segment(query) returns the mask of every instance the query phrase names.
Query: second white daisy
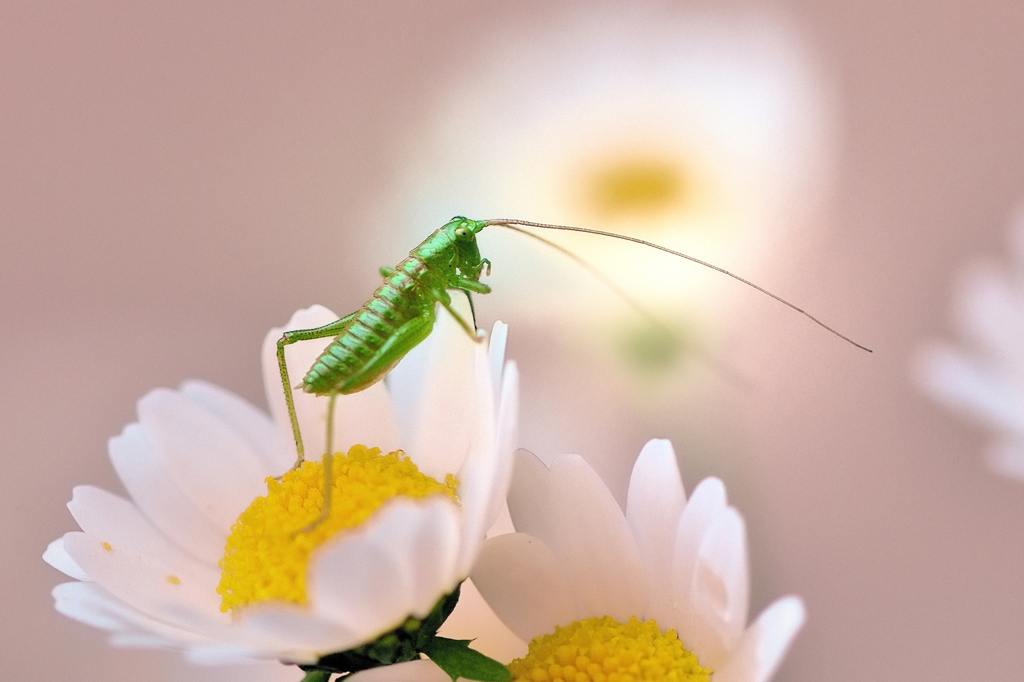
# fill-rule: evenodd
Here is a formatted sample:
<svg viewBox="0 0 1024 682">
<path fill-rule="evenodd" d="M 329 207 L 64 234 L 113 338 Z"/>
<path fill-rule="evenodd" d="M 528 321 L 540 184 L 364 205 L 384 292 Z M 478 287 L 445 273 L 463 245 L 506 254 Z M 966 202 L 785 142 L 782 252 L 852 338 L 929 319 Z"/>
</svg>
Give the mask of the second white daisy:
<svg viewBox="0 0 1024 682">
<path fill-rule="evenodd" d="M 724 486 L 717 478 L 705 479 L 687 501 L 670 442 L 654 439 L 643 449 L 632 471 L 625 515 L 596 473 L 577 455 L 557 457 L 550 468 L 521 450 L 508 499 L 516 531 L 487 540 L 471 578 L 502 621 L 531 647 L 528 655 L 509 664 L 515 678 L 529 682 L 612 682 L 643 679 L 693 681 L 713 679 L 717 682 L 763 682 L 771 677 L 805 618 L 801 599 L 790 596 L 774 602 L 747 628 L 749 584 L 744 519 L 727 503 Z"/>
</svg>

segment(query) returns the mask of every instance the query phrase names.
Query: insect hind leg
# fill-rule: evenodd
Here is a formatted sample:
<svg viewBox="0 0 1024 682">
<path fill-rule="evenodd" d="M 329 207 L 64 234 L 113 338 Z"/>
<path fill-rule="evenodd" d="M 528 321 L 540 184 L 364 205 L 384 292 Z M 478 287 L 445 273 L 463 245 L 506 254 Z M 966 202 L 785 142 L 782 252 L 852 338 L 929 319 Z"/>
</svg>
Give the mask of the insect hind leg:
<svg viewBox="0 0 1024 682">
<path fill-rule="evenodd" d="M 285 331 L 277 342 L 277 360 L 289 417 L 295 442 L 297 457 L 292 469 L 297 469 L 304 460 L 304 448 L 294 403 L 293 388 L 290 381 L 285 355 L 285 348 L 289 345 L 301 341 L 320 339 L 339 335 L 358 313 L 352 313 L 326 325 L 316 328 Z"/>
<path fill-rule="evenodd" d="M 326 428 L 326 436 L 325 453 L 322 458 L 322 487 L 323 499 L 319 515 L 310 523 L 293 534 L 297 535 L 310 532 L 326 520 L 330 514 L 333 491 L 333 467 L 335 456 L 333 438 L 335 415 L 335 409 L 338 391 L 334 391 L 329 394 Z"/>
</svg>

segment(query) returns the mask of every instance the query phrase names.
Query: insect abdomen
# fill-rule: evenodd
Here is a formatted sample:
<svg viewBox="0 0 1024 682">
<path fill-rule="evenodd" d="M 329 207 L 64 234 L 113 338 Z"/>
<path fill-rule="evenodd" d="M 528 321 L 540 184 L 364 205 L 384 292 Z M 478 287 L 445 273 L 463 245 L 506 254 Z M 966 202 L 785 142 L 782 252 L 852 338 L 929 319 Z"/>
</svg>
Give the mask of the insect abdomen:
<svg viewBox="0 0 1024 682">
<path fill-rule="evenodd" d="M 307 392 L 319 395 L 325 395 L 340 389 L 345 382 L 364 368 L 375 354 L 396 332 L 405 322 L 423 315 L 426 308 L 432 312 L 434 300 L 426 294 L 427 286 L 423 280 L 430 280 L 430 269 L 423 260 L 411 255 L 397 267 L 361 308 L 346 329 L 325 350 L 313 365 L 302 381 L 302 387 Z"/>
</svg>

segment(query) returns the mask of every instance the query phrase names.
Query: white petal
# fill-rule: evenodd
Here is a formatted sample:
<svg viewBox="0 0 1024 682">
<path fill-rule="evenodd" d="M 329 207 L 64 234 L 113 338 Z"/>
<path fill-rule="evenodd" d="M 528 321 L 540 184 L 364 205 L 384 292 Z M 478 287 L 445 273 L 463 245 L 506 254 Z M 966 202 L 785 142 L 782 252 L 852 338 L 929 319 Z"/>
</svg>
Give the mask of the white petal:
<svg viewBox="0 0 1024 682">
<path fill-rule="evenodd" d="M 714 673 L 714 682 L 767 682 L 774 673 L 795 636 L 805 621 L 805 609 L 799 597 L 789 596 L 776 601 L 765 610 L 744 634 L 736 648 L 731 652 L 728 662 Z"/>
<path fill-rule="evenodd" d="M 321 547 L 312 560 L 308 589 L 310 606 L 317 615 L 349 627 L 367 641 L 397 626 L 409 616 L 425 617 L 441 597 L 452 591 L 462 577 L 456 574 L 460 526 L 458 509 L 449 501 L 440 498 L 421 501 L 394 500 L 362 526 Z"/>
<path fill-rule="evenodd" d="M 700 548 L 708 531 L 716 519 L 726 508 L 726 495 L 723 483 L 717 477 L 703 480 L 695 489 L 685 507 L 678 526 L 673 550 L 671 602 L 676 615 L 663 626 L 675 628 L 685 644 L 693 636 L 692 623 L 696 616 L 690 600 L 695 579 Z"/>
<path fill-rule="evenodd" d="M 534 536 L 547 543 L 554 543 L 558 539 L 549 533 L 547 520 L 552 516 L 551 497 L 548 493 L 548 479 L 550 472 L 540 459 L 525 449 L 520 449 L 515 452 L 512 478 L 507 498 L 507 503 L 516 531 Z"/>
<path fill-rule="evenodd" d="M 497 458 L 490 484 L 489 503 L 484 515 L 481 527 L 485 529 L 484 537 L 478 536 L 476 526 L 470 534 L 469 524 L 465 525 L 463 559 L 459 564 L 467 572 L 483 538 L 514 531 L 507 504 L 506 497 L 511 481 L 515 460 L 514 452 L 517 439 L 518 415 L 518 373 L 515 363 L 509 362 L 505 369 L 505 378 L 502 384 L 502 395 L 499 407 L 496 443 Z M 467 546 L 470 542 L 475 543 L 474 547 Z"/>
<path fill-rule="evenodd" d="M 267 646 L 273 646 L 277 652 L 290 652 L 289 660 L 301 663 L 311 663 L 324 654 L 349 649 L 364 643 L 354 631 L 334 621 L 311 614 L 309 609 L 295 605 L 275 603 L 243 610 L 242 615 L 234 625 L 245 632 L 246 637 Z"/>
<path fill-rule="evenodd" d="M 58 538 L 50 543 L 43 555 L 43 560 L 50 565 L 70 577 L 83 581 L 88 580 L 88 576 L 85 572 L 70 556 L 64 548 L 63 538 Z"/>
<path fill-rule="evenodd" d="M 469 450 L 473 429 L 479 407 L 471 396 L 475 396 L 475 355 L 481 344 L 469 337 L 447 311 L 439 308 L 437 322 L 432 334 L 425 382 L 420 397 L 421 405 L 418 411 L 408 454 L 423 472 L 441 481 L 446 474 L 458 472 Z M 453 306 L 464 319 L 470 320 L 469 308 L 464 296 L 453 296 Z"/>
<path fill-rule="evenodd" d="M 222 421 L 178 392 L 157 388 L 138 402 L 139 420 L 156 455 L 171 479 L 198 508 L 226 537 L 233 523 L 255 498 L 266 493 L 265 478 L 269 473 L 254 451 Z"/>
<path fill-rule="evenodd" d="M 226 535 L 217 529 L 210 520 L 199 511 L 169 477 L 156 456 L 140 424 L 129 424 L 120 435 L 111 439 L 108 447 L 112 464 L 125 487 L 145 516 L 167 536 L 193 556 L 203 561 L 216 563 L 223 554 Z"/>
<path fill-rule="evenodd" d="M 284 327 L 271 329 L 265 338 L 261 352 L 264 383 L 271 414 L 277 426 L 282 449 L 289 454 L 289 465 L 275 474 L 280 475 L 295 461 L 295 447 L 276 355 L 276 344 L 285 330 L 310 329 L 328 324 L 341 317 L 323 306 L 315 305 L 309 308 L 296 311 Z M 306 452 L 311 460 L 318 460 L 324 448 L 328 398 L 315 396 L 300 390 L 294 390 L 325 348 L 334 340 L 332 336 L 323 339 L 299 342 L 286 347 L 285 353 L 293 397 Z"/>
<path fill-rule="evenodd" d="M 218 679 L 240 680 L 238 682 L 253 682 L 257 679 L 279 679 L 283 682 L 295 682 L 295 672 L 266 651 L 236 644 L 227 644 L 220 642 L 191 646 L 185 653 L 186 660 L 194 665 L 213 666 L 239 666 L 243 664 L 247 667 L 260 666 L 259 672 L 242 671 L 229 677 L 221 674 Z M 270 660 L 253 660 L 262 658 Z M 273 669 L 279 667 L 279 671 Z"/>
<path fill-rule="evenodd" d="M 102 540 L 85 533 L 72 532 L 64 535 L 65 547 L 69 554 L 93 580 L 117 598 L 152 617 L 199 632 L 210 632 L 228 623 L 228 616 L 219 612 L 220 601 L 218 595 L 204 584 L 194 584 L 188 580 L 188 574 L 179 575 L 181 566 L 166 565 L 127 549 L 110 544 L 108 550 Z M 178 615 L 179 611 L 193 614 L 195 621 L 186 624 Z M 180 578 L 180 583 L 173 583 L 173 577 Z"/>
<path fill-rule="evenodd" d="M 64 615 L 108 631 L 136 633 L 148 633 L 167 641 L 181 645 L 208 641 L 202 635 L 170 625 L 147 615 L 118 599 L 94 582 L 73 582 L 57 585 L 53 591 L 56 610 Z"/>
<path fill-rule="evenodd" d="M 675 453 L 669 440 L 654 439 L 648 442 L 641 452 L 633 468 L 627 495 L 626 517 L 638 547 L 648 582 L 647 607 L 643 617 L 665 623 L 670 620 L 672 608 L 670 600 L 665 598 L 671 591 L 673 547 L 681 513 L 685 505 L 685 495 Z"/>
<path fill-rule="evenodd" d="M 91 591 L 103 589 L 91 582 L 70 582 L 57 585 L 52 592 L 55 599 L 55 609 L 64 615 L 97 628 L 109 631 L 129 630 L 133 625 L 106 607 L 114 603 L 124 604 L 111 597 L 106 597 L 105 590 L 101 593 L 105 597 L 97 599 Z"/>
<path fill-rule="evenodd" d="M 436 339 L 434 332 L 407 354 L 387 375 L 384 382 L 388 390 L 400 431 L 400 440 L 408 451 L 411 447 L 419 421 L 419 415 L 424 405 L 421 399 L 426 385 L 429 364 L 431 360 Z"/>
<path fill-rule="evenodd" d="M 363 390 L 350 395 L 339 395 L 336 400 L 335 412 L 334 451 L 346 452 L 354 445 L 359 444 L 369 447 L 379 447 L 385 453 L 400 449 L 401 445 L 398 427 L 387 388 L 383 382 L 378 382 Z"/>
<path fill-rule="evenodd" d="M 999 474 L 1020 480 L 1024 480 L 1024 447 L 1017 441 L 1004 440 L 990 446 L 986 454 L 986 461 L 990 469 Z"/>
<path fill-rule="evenodd" d="M 484 523 L 486 529 L 485 538 L 500 534 L 514 532 L 514 528 L 508 508 L 506 497 L 511 482 L 515 461 L 515 445 L 517 441 L 519 400 L 518 385 L 518 371 L 514 362 L 509 362 L 505 368 L 505 376 L 502 382 L 502 393 L 498 409 L 497 446 L 499 465 L 493 480 L 493 488 L 490 498 L 491 502 Z"/>
<path fill-rule="evenodd" d="M 430 660 L 421 659 L 398 664 L 373 668 L 355 673 L 346 678 L 346 682 L 451 682 L 451 678 L 440 668 Z"/>
<path fill-rule="evenodd" d="M 562 561 L 576 600 L 583 610 L 579 617 L 611 616 L 622 622 L 644 611 L 646 592 L 646 585 L 637 547 L 620 508 L 597 474 L 577 455 L 564 455 L 555 459 L 550 470 L 539 470 L 525 457 L 519 458 L 509 497 L 510 510 L 517 530 L 526 532 L 544 542 Z M 535 490 L 523 489 L 531 478 Z M 546 515 L 533 513 L 542 509 L 548 510 Z M 526 464 L 521 477 L 519 464 Z M 533 505 L 538 498 L 544 501 Z M 528 518 L 524 527 L 519 524 Z"/>
<path fill-rule="evenodd" d="M 220 572 L 215 564 L 199 562 L 172 543 L 155 528 L 132 503 L 104 490 L 90 486 L 75 486 L 72 499 L 67 506 L 84 532 L 107 543 L 121 551 L 129 551 L 161 564 L 182 581 L 182 585 L 188 585 L 195 589 L 215 591 L 220 578 Z"/>
<path fill-rule="evenodd" d="M 578 610 L 573 601 L 572 594 L 562 563 L 542 541 L 524 533 L 514 533 L 494 537 L 485 542 L 471 574 L 474 584 L 497 615 L 519 638 L 527 642 L 541 634 L 553 632 L 556 625 L 567 625 L 576 619 Z"/>
<path fill-rule="evenodd" d="M 112 647 L 125 648 L 158 648 L 173 647 L 179 643 L 161 636 L 146 632 L 116 632 L 111 634 L 109 642 Z"/>
<path fill-rule="evenodd" d="M 280 446 L 276 425 L 268 415 L 240 397 L 218 386 L 203 381 L 193 380 L 182 383 L 181 392 L 191 400 L 204 406 L 228 425 L 247 443 L 260 458 L 266 469 L 268 475 L 275 475 L 292 464 L 295 458 Z"/>
<path fill-rule="evenodd" d="M 488 341 L 488 352 L 490 360 L 490 374 L 495 380 L 495 404 L 501 404 L 502 383 L 505 352 L 507 343 L 508 325 L 500 321 L 496 321 L 493 325 Z"/>
<path fill-rule="evenodd" d="M 957 309 L 960 325 L 967 338 L 972 340 L 990 356 L 1001 358 L 1011 364 L 1018 364 L 1019 349 L 1024 343 L 1024 320 L 1022 316 L 1023 305 L 1018 291 L 1011 284 L 1004 269 L 990 264 L 979 264 L 965 272 L 958 293 Z"/>
<path fill-rule="evenodd" d="M 749 572 L 747 560 L 744 522 L 736 510 L 730 507 L 716 517 L 700 546 L 690 599 L 694 621 L 690 623 L 684 644 L 697 655 L 702 664 L 717 670 L 727 660 L 729 651 L 735 647 L 743 632 L 746 622 L 749 597 Z"/>
<path fill-rule="evenodd" d="M 439 636 L 455 639 L 473 640 L 472 648 L 498 661 L 508 661 L 526 656 L 528 650 L 526 641 L 514 634 L 497 616 L 484 599 L 471 579 L 467 579 L 461 584 L 459 600 L 456 608 L 438 631 Z"/>
<path fill-rule="evenodd" d="M 459 494 L 462 511 L 462 544 L 456 570 L 462 578 L 467 575 L 487 531 L 498 511 L 507 489 L 509 467 L 505 464 L 511 457 L 511 452 L 500 453 L 498 449 L 492 388 L 489 371 L 489 359 L 485 348 L 478 345 L 474 350 L 475 371 L 474 392 L 470 397 L 476 414 L 473 422 L 468 452 L 458 473 L 460 481 Z"/>
<path fill-rule="evenodd" d="M 488 516 L 488 523 L 492 525 L 506 509 L 505 499 L 511 480 L 515 462 L 514 453 L 518 444 L 519 400 L 519 377 L 516 363 L 511 361 L 505 366 L 501 386 L 501 393 L 498 404 L 498 421 L 497 446 L 503 468 L 495 479 L 496 490 L 500 491 Z"/>
<path fill-rule="evenodd" d="M 1021 391 L 1007 380 L 1006 376 L 983 365 L 976 360 L 946 346 L 936 344 L 922 349 L 917 360 L 917 372 L 920 383 L 932 396 L 995 427 L 1024 435 L 1024 402 Z"/>
</svg>

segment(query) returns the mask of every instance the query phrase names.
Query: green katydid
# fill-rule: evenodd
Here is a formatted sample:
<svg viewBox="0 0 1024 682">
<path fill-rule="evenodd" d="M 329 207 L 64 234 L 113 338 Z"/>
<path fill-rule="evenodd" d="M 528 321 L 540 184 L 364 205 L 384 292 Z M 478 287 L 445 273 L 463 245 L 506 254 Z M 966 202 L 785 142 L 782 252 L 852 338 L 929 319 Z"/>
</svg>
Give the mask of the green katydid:
<svg viewBox="0 0 1024 682">
<path fill-rule="evenodd" d="M 394 268 L 383 267 L 379 270 L 385 281 L 359 310 L 319 328 L 285 331 L 277 343 L 277 358 L 297 452 L 296 468 L 304 461 L 304 450 L 285 358 L 285 346 L 301 341 L 336 337 L 313 364 L 297 388 L 319 396 L 329 396 L 327 431 L 327 450 L 332 449 L 333 407 L 336 396 L 355 393 L 375 384 L 412 349 L 428 337 L 436 320 L 436 304 L 443 306 L 472 339 L 480 341 L 476 328 L 453 309 L 448 290 L 453 289 L 471 293 L 488 294 L 492 288 L 479 281 L 482 273 L 490 274 L 490 261 L 481 256 L 475 236 L 486 227 L 496 225 L 515 230 L 547 244 L 576 260 L 643 312 L 643 307 L 633 301 L 591 265 L 562 247 L 520 227 L 524 226 L 587 233 L 630 241 L 669 253 L 723 273 L 769 296 L 807 317 L 820 326 L 862 350 L 872 351 L 835 330 L 795 305 L 757 285 L 722 268 L 669 248 L 636 237 L 586 228 L 548 224 L 512 219 L 473 220 L 458 215 L 430 235 Z"/>
</svg>

